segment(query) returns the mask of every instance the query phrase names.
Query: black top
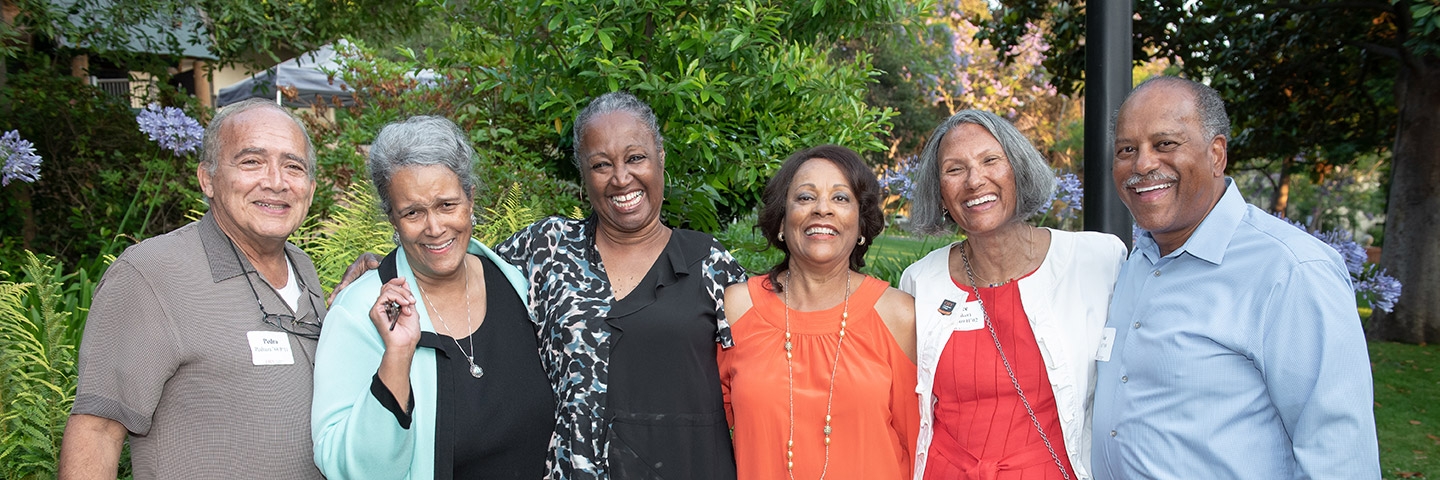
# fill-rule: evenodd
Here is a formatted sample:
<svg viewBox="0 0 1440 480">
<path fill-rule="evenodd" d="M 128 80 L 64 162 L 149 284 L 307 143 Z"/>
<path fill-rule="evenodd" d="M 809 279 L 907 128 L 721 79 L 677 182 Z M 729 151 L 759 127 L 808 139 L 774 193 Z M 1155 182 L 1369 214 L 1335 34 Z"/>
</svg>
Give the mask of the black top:
<svg viewBox="0 0 1440 480">
<path fill-rule="evenodd" d="M 554 396 L 540 362 L 534 328 L 523 305 L 503 273 L 488 258 L 480 257 L 484 270 L 488 303 L 485 321 L 472 333 L 475 362 L 485 371 L 479 380 L 471 375 L 468 362 L 448 336 L 439 336 L 448 345 L 443 355 L 436 355 L 438 384 L 437 407 L 437 438 L 442 430 L 453 432 L 452 453 L 455 479 L 534 479 L 543 477 L 550 430 L 555 418 Z M 437 471 L 441 465 L 441 443 L 437 441 Z M 461 338 L 458 343 L 469 350 L 471 339 Z"/>
<path fill-rule="evenodd" d="M 710 240 L 695 232 L 676 229 L 661 255 L 630 295 L 614 303 L 606 320 L 613 346 L 609 359 L 608 417 L 610 421 L 609 464 L 612 479 L 688 478 L 734 479 L 736 475 L 729 429 L 725 416 L 716 357 L 716 308 L 706 290 L 702 265 L 709 252 Z"/>
<path fill-rule="evenodd" d="M 536 334 L 525 307 L 506 277 L 488 258 L 480 257 L 486 282 L 487 313 L 483 322 L 473 333 L 475 363 L 485 371 L 479 380 L 470 374 L 469 364 L 451 337 L 423 331 L 418 347 L 436 349 L 436 374 L 435 479 L 534 479 L 544 477 L 551 429 L 555 421 L 554 393 L 541 366 Z M 393 413 L 402 427 L 409 428 L 411 419 L 377 377 L 372 382 L 372 394 Z M 467 351 L 470 347 L 470 337 L 458 339 Z M 414 406 L 413 391 L 407 404 Z M 382 264 L 382 280 L 388 268 Z"/>
</svg>

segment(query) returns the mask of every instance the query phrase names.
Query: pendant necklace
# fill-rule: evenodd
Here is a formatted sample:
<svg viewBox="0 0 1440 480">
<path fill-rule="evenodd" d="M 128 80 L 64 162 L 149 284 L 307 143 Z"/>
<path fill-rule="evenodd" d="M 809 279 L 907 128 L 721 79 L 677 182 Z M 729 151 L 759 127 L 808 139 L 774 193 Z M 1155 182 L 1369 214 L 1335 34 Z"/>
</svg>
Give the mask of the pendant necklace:
<svg viewBox="0 0 1440 480">
<path fill-rule="evenodd" d="M 468 287 L 468 264 L 462 259 L 466 301 L 467 323 L 467 331 L 472 332 L 466 337 L 470 346 L 470 351 L 468 354 L 455 337 L 451 336 L 457 347 L 466 358 L 469 365 L 469 373 L 475 378 L 481 378 L 484 373 L 483 369 L 475 363 L 474 358 L 475 349 L 473 343 L 474 332 L 472 330 L 470 300 L 470 293 Z M 453 331 L 444 320 L 437 307 L 434 312 L 435 316 L 446 329 L 448 333 Z M 428 295 L 426 295 L 423 288 L 417 278 L 416 284 L 427 304 L 435 306 L 436 304 L 428 300 Z"/>
<path fill-rule="evenodd" d="M 824 439 L 824 461 L 819 479 L 823 480 L 827 471 L 832 432 L 831 419 L 835 381 L 846 331 L 848 316 L 848 302 L 850 294 L 850 273 L 847 269 L 844 302 L 841 318 L 835 357 L 832 368 L 823 429 Z M 781 290 L 785 321 L 784 345 L 787 369 L 787 379 L 789 383 L 789 414 L 790 418 L 789 435 L 786 445 L 786 459 L 787 473 L 790 479 L 794 479 L 793 469 L 794 463 L 794 430 L 795 420 L 793 366 L 792 362 L 793 352 L 792 335 L 790 329 L 788 298 L 788 287 Z M 788 270 L 785 285 L 791 285 L 791 275 Z"/>
</svg>

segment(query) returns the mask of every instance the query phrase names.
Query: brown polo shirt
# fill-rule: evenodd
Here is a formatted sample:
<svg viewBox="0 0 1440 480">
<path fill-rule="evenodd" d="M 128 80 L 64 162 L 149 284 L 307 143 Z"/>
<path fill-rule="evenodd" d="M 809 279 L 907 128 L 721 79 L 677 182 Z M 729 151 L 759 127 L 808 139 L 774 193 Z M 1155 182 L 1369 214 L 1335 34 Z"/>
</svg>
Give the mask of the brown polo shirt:
<svg viewBox="0 0 1440 480">
<path fill-rule="evenodd" d="M 322 291 L 311 259 L 291 244 L 285 250 L 300 278 L 302 293 L 293 312 L 261 278 L 249 262 L 237 257 L 229 240 L 209 213 L 199 221 L 128 248 L 108 269 L 95 293 L 79 353 L 79 383 L 73 412 L 118 420 L 129 430 L 135 479 L 272 478 L 298 479 L 323 478 L 313 462 L 310 422 L 313 361 L 317 341 L 290 334 L 264 321 L 256 295 L 268 313 L 296 316 L 300 321 L 315 322 L 326 313 Z M 286 365 L 283 342 L 288 342 L 290 362 Z"/>
</svg>

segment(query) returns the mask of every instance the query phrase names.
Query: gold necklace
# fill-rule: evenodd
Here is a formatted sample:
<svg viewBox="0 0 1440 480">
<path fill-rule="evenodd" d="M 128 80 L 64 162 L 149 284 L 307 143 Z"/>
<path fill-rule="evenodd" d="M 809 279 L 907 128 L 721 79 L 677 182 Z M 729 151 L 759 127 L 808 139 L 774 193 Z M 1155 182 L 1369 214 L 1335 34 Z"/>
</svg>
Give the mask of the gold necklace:
<svg viewBox="0 0 1440 480">
<path fill-rule="evenodd" d="M 466 354 L 465 350 L 453 335 L 453 331 L 445 321 L 440 313 L 437 305 L 429 300 L 417 278 L 416 285 L 427 304 L 436 307 L 433 313 L 445 328 L 461 353 L 465 356 L 469 365 L 469 371 L 473 378 L 481 378 L 484 373 L 483 369 L 475 363 L 474 358 L 475 349 L 473 343 L 474 332 L 472 330 L 470 300 L 470 293 L 468 287 L 468 264 L 462 257 L 462 274 L 464 278 L 464 287 L 466 299 L 467 329 L 470 333 L 466 338 L 470 346 L 470 352 Z"/>
<path fill-rule="evenodd" d="M 1026 242 L 1027 246 L 1026 255 L 1023 259 L 1022 270 L 1015 277 L 1008 277 L 1002 274 L 1003 281 L 997 282 L 990 282 L 991 278 L 970 272 L 972 275 L 981 280 L 990 288 L 994 288 L 1004 285 L 1013 281 L 1020 276 L 1030 272 L 1023 268 L 1028 267 L 1033 260 L 1033 233 L 1035 229 L 1034 227 L 1027 229 Z M 972 255 L 974 252 L 974 246 L 967 241 L 963 241 L 961 248 L 963 257 L 965 254 L 964 249 L 968 246 L 971 250 Z"/>
<path fill-rule="evenodd" d="M 848 317 L 848 301 L 850 294 L 850 273 L 847 269 L 843 309 L 840 324 L 836 355 L 832 367 L 824 426 L 824 461 L 819 479 L 824 479 L 828 467 L 832 428 L 831 424 L 834 387 L 836 375 L 843 345 Z M 782 304 L 784 308 L 785 324 L 785 339 L 784 346 L 786 359 L 789 401 L 789 437 L 786 444 L 786 459 L 787 473 L 790 479 L 794 479 L 793 470 L 794 422 L 794 390 L 792 357 L 793 353 L 792 335 L 790 329 L 787 287 L 782 286 Z M 788 270 L 785 285 L 791 285 L 791 274 Z"/>
</svg>

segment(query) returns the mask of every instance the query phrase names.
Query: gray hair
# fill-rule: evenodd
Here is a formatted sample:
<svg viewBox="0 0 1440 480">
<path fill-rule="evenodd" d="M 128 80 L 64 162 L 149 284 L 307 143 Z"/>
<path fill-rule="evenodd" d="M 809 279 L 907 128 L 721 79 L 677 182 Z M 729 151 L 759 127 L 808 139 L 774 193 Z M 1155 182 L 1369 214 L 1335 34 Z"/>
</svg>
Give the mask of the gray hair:
<svg viewBox="0 0 1440 480">
<path fill-rule="evenodd" d="M 573 131 L 573 160 L 576 167 L 583 176 L 584 172 L 582 165 L 582 152 L 584 148 L 582 141 L 583 133 L 593 119 L 608 113 L 617 112 L 626 112 L 635 116 L 652 134 L 655 147 L 660 154 L 664 152 L 663 138 L 659 130 L 656 117 L 649 105 L 623 90 L 604 94 L 594 99 L 576 115 Z"/>
<path fill-rule="evenodd" d="M 315 149 L 304 123 L 289 110 L 278 105 L 270 100 L 259 98 L 253 98 L 225 106 L 218 111 L 205 130 L 203 137 L 200 164 L 212 176 L 216 173 L 221 148 L 220 133 L 226 122 L 236 115 L 256 109 L 269 108 L 284 114 L 300 129 L 305 142 L 305 155 L 306 167 L 310 180 L 314 181 L 316 174 L 316 156 Z"/>
<path fill-rule="evenodd" d="M 1209 139 L 1219 136 L 1230 140 L 1230 120 L 1226 111 L 1225 104 L 1217 91 L 1206 85 L 1186 78 L 1171 76 L 1155 76 L 1144 81 L 1134 88 L 1126 97 L 1127 102 L 1136 93 L 1153 86 L 1176 86 L 1184 88 L 1191 93 L 1195 108 L 1199 115 L 1202 129 Z M 1113 140 L 1118 124 L 1119 109 L 1111 114 L 1110 133 Z"/>
<path fill-rule="evenodd" d="M 911 210 L 911 228 L 920 234 L 933 235 L 948 232 L 954 220 L 945 214 L 940 185 L 939 148 L 945 136 L 954 128 L 961 124 L 974 124 L 985 128 L 1000 144 L 1014 173 L 1017 202 L 1014 215 L 1022 220 L 1045 206 L 1052 200 L 1055 187 L 1055 177 L 1046 160 L 1023 134 L 1007 120 L 990 112 L 975 110 L 964 110 L 953 115 L 934 130 L 928 139 L 920 157 L 920 163 L 913 175 L 914 191 Z"/>
<path fill-rule="evenodd" d="M 405 167 L 442 165 L 457 176 L 467 199 L 473 201 L 473 190 L 476 183 L 474 168 L 476 154 L 467 136 L 456 124 L 444 117 L 421 115 L 388 124 L 379 132 L 370 149 L 367 164 L 372 182 L 378 195 L 380 209 L 388 215 L 392 214 L 391 195 L 389 189 L 393 175 L 399 169 Z"/>
</svg>

